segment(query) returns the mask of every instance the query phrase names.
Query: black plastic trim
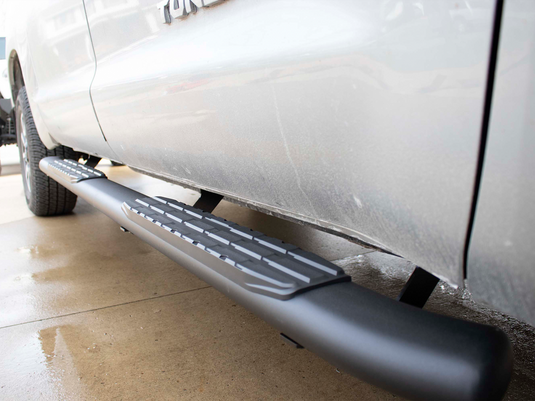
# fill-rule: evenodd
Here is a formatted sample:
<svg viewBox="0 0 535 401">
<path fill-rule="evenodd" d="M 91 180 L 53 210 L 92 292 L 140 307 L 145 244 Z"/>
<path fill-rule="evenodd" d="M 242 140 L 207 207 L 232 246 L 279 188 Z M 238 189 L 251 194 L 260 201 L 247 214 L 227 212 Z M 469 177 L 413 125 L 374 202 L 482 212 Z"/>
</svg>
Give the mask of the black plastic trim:
<svg viewBox="0 0 535 401">
<path fill-rule="evenodd" d="M 474 224 L 475 220 L 480 187 L 482 178 L 485 155 L 485 151 L 491 115 L 492 100 L 498 55 L 501 24 L 504 3 L 503 0 L 497 0 L 494 17 L 494 24 L 491 42 L 491 47 L 487 77 L 486 92 L 485 98 L 478 156 L 478 160 L 474 185 L 473 196 L 465 242 L 462 264 L 463 268 L 463 276 L 466 280 L 468 276 L 468 267 L 467 269 L 469 247 Z"/>
</svg>

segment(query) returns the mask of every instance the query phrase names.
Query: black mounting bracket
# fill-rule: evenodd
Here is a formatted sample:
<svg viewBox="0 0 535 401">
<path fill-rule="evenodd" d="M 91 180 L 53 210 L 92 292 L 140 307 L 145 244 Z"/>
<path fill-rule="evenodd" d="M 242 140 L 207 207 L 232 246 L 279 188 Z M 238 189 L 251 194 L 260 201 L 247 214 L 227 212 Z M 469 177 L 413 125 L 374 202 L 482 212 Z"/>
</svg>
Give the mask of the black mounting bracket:
<svg viewBox="0 0 535 401">
<path fill-rule="evenodd" d="M 95 168 L 101 160 L 101 158 L 96 156 L 90 155 L 89 156 L 85 164 L 87 166 L 93 168 Z"/>
<path fill-rule="evenodd" d="M 201 196 L 196 202 L 193 207 L 200 209 L 206 212 L 211 213 L 217 206 L 223 198 L 222 195 L 211 192 L 201 189 Z"/>
<path fill-rule="evenodd" d="M 440 279 L 420 267 L 416 267 L 409 279 L 398 296 L 397 300 L 401 302 L 406 303 L 419 308 L 423 308 Z"/>
</svg>

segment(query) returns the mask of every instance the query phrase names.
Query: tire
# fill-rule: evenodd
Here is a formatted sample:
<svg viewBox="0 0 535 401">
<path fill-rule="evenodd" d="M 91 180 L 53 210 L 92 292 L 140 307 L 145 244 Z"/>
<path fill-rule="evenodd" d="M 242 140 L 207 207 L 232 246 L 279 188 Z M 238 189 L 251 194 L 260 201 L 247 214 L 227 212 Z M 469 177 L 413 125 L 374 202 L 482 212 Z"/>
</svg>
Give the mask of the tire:
<svg viewBox="0 0 535 401">
<path fill-rule="evenodd" d="M 63 159 L 78 159 L 77 152 L 67 147 L 59 146 L 51 150 L 47 149 L 40 139 L 32 115 L 25 87 L 19 90 L 15 107 L 17 142 L 19 150 L 24 190 L 28 207 L 36 216 L 49 216 L 66 214 L 72 211 L 76 204 L 77 196 L 50 178 L 39 169 L 39 163 L 42 158 L 50 156 L 57 156 Z"/>
</svg>

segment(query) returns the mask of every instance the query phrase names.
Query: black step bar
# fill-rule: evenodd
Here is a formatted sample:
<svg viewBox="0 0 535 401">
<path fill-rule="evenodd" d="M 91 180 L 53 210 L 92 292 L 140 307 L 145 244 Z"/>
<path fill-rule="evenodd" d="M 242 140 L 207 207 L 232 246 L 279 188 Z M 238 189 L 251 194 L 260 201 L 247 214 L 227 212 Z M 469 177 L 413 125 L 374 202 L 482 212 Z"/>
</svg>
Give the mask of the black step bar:
<svg viewBox="0 0 535 401">
<path fill-rule="evenodd" d="M 72 161 L 63 161 L 56 157 L 48 157 L 40 161 L 41 170 L 114 220 L 121 226 L 160 251 L 232 299 L 253 312 L 293 340 L 336 366 L 363 380 L 411 399 L 456 400 L 493 400 L 502 398 L 510 380 L 512 368 L 512 348 L 506 335 L 497 328 L 439 315 L 396 301 L 354 284 L 340 269 L 317 256 L 178 202 L 163 198 L 150 198 L 107 179 L 103 173 Z"/>
</svg>

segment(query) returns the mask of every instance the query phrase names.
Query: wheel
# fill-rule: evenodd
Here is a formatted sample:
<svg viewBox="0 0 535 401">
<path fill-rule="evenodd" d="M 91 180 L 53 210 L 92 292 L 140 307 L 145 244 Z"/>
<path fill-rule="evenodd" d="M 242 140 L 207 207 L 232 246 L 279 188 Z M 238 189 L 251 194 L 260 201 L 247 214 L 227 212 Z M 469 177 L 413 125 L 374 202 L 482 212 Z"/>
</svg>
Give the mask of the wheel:
<svg viewBox="0 0 535 401">
<path fill-rule="evenodd" d="M 42 158 L 50 156 L 57 156 L 63 159 L 78 159 L 77 153 L 71 148 L 59 146 L 51 150 L 47 149 L 40 139 L 32 115 L 25 87 L 19 90 L 15 106 L 17 142 L 19 149 L 24 190 L 28 207 L 36 216 L 46 216 L 59 215 L 71 212 L 76 204 L 77 196 L 50 178 L 39 169 L 39 163 Z"/>
</svg>

